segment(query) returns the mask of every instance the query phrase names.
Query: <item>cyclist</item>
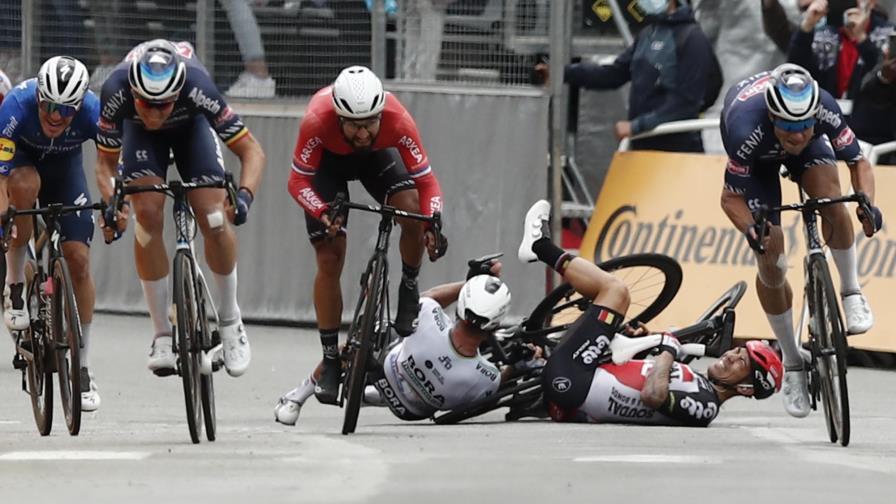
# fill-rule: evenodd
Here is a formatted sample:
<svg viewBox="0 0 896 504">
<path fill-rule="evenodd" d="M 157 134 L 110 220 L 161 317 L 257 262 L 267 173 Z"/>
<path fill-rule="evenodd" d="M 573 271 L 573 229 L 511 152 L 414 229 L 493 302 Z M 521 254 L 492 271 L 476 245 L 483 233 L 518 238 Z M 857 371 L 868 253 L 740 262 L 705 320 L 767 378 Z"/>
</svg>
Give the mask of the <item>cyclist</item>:
<svg viewBox="0 0 896 504">
<path fill-rule="evenodd" d="M 430 215 L 442 209 L 442 194 L 413 118 L 393 94 L 384 92 L 380 79 L 366 67 L 354 66 L 343 69 L 332 85 L 319 90 L 311 99 L 301 123 L 288 184 L 289 193 L 305 211 L 306 227 L 316 255 L 317 271 L 314 286 L 314 302 L 324 359 L 323 373 L 317 392 L 320 401 L 335 403 L 340 373 L 337 354 L 338 334 L 343 305 L 339 283 L 346 250 L 345 221 L 340 217 L 330 220 L 326 201 L 332 201 L 339 192 L 347 193 L 347 181 L 358 179 L 376 200 L 407 211 Z M 425 245 L 433 262 L 443 254 L 431 229 L 418 221 L 397 219 L 402 229 L 400 244 L 403 277 L 398 290 L 398 308 L 394 327 L 401 336 L 413 333 L 419 298 L 417 279 Z"/>
<path fill-rule="evenodd" d="M 86 68 L 79 60 L 66 56 L 55 56 L 43 63 L 36 78 L 26 80 L 15 87 L 5 98 L 0 109 L 0 207 L 5 213 L 10 203 L 18 208 L 32 208 L 38 199 L 43 204 L 87 205 L 91 199 L 82 164 L 82 143 L 96 139 L 99 105 L 97 97 L 88 89 L 89 76 Z M 82 330 L 82 346 L 80 350 L 82 411 L 96 411 L 101 402 L 89 360 L 90 339 L 95 297 L 95 286 L 90 273 L 89 249 L 94 229 L 93 213 L 88 211 L 62 216 L 60 220 L 62 235 L 62 250 L 70 269 Z M 25 263 L 33 226 L 30 215 L 15 219 L 16 232 L 12 237 L 6 257 L 7 268 L 4 292 L 4 322 L 9 329 L 19 331 L 29 328 L 30 320 L 25 299 Z"/>
<path fill-rule="evenodd" d="M 242 168 L 236 208 L 225 208 L 225 192 L 221 189 L 201 189 L 190 193 L 189 200 L 205 243 L 205 256 L 219 293 L 218 312 L 225 368 L 231 376 L 241 376 L 250 364 L 251 350 L 237 302 L 237 250 L 234 230 L 227 220 L 239 225 L 246 222 L 249 210 L 259 186 L 265 161 L 263 150 L 239 117 L 227 104 L 187 42 L 177 43 L 159 39 L 136 46 L 110 75 L 102 87 L 98 142 L 97 183 L 104 199 L 109 200 L 113 190 L 111 180 L 121 159 L 121 177 L 126 184 L 157 184 L 165 180 L 171 150 L 181 178 L 185 181 L 220 180 L 225 173 L 219 137 L 240 160 Z M 135 261 L 154 328 L 154 337 L 147 365 L 156 375 L 165 376 L 175 372 L 175 357 L 172 351 L 172 327 L 168 317 L 168 286 L 169 264 L 162 234 L 165 196 L 156 192 L 129 196 L 135 215 Z M 126 205 L 113 222 L 104 222 L 103 226 L 107 241 L 113 238 L 115 229 L 124 230 L 130 210 Z"/>
<path fill-rule="evenodd" d="M 772 71 L 759 73 L 736 84 L 726 94 L 720 125 L 722 140 L 729 156 L 721 198 L 721 206 L 735 227 L 742 232 L 752 248 L 758 251 L 761 243 L 766 253 L 756 255 L 758 270 L 756 285 L 759 298 L 774 333 L 781 346 L 786 370 L 783 387 L 785 408 L 791 416 L 804 417 L 810 412 L 807 378 L 794 334 L 791 287 L 786 279 L 787 263 L 779 214 L 771 215 L 767 235 L 760 238 L 751 211 L 762 205 L 775 206 L 781 203 L 779 168 L 784 163 L 791 176 L 810 197 L 834 197 L 842 195 L 836 163 L 838 158 L 848 164 L 853 189 L 866 193 L 872 203 L 876 192 L 871 164 L 863 157 L 858 141 L 844 119 L 834 98 L 819 87 L 806 70 L 794 64 L 783 64 Z M 823 235 L 840 276 L 841 294 L 848 333 L 857 335 L 867 331 L 873 326 L 873 315 L 859 285 L 853 227 L 845 205 L 825 206 L 821 211 Z M 857 214 L 865 234 L 869 237 L 882 226 L 881 211 L 873 206 L 873 215 L 867 217 L 859 207 Z"/>
</svg>

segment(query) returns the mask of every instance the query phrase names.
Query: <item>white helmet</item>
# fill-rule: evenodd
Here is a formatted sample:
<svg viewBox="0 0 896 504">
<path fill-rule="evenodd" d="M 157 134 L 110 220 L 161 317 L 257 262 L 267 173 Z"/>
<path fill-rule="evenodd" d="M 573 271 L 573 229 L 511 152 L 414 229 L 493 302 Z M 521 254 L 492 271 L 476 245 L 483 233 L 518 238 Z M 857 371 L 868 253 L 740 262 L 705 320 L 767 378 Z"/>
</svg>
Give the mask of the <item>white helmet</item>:
<svg viewBox="0 0 896 504">
<path fill-rule="evenodd" d="M 814 118 L 820 108 L 820 94 L 818 84 L 807 70 L 796 64 L 786 63 L 779 66 L 772 71 L 765 91 L 765 100 L 769 111 L 773 116 L 790 122 L 804 121 Z"/>
<path fill-rule="evenodd" d="M 464 320 L 485 331 L 492 331 L 498 328 L 500 323 L 509 310 L 511 299 L 509 288 L 498 278 L 492 275 L 482 274 L 471 278 L 462 286 L 457 303 L 457 318 Z"/>
<path fill-rule="evenodd" d="M 353 66 L 343 69 L 336 79 L 332 87 L 332 95 L 334 107 L 338 115 L 350 119 L 364 119 L 380 113 L 385 107 L 385 93 L 380 79 L 369 69 L 363 66 Z"/>
<path fill-rule="evenodd" d="M 87 91 L 89 80 L 89 74 L 84 64 L 74 58 L 67 56 L 55 56 L 44 62 L 38 73 L 38 96 L 41 101 L 77 108 L 80 106 Z"/>
<path fill-rule="evenodd" d="M 133 59 L 129 72 L 129 81 L 132 88 L 141 98 L 155 102 L 166 102 L 177 98 L 186 80 L 186 65 L 179 56 L 176 47 L 169 41 L 162 39 L 157 39 L 144 44 L 138 57 Z"/>
</svg>

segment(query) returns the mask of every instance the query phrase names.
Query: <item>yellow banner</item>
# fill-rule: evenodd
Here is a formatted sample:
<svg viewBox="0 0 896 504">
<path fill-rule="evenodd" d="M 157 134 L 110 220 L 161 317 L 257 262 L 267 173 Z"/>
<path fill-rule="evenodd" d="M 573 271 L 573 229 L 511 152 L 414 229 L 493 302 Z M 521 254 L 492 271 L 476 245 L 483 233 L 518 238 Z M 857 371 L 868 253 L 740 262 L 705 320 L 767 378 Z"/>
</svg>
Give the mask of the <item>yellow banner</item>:
<svg viewBox="0 0 896 504">
<path fill-rule="evenodd" d="M 755 293 L 755 257 L 742 234 L 734 228 L 721 209 L 720 200 L 726 157 L 720 156 L 650 152 L 619 152 L 615 156 L 599 196 L 596 207 L 580 249 L 580 256 L 598 261 L 639 252 L 654 252 L 670 255 L 679 261 L 684 272 L 681 290 L 668 309 L 649 325 L 655 329 L 690 325 L 722 293 L 737 281 L 746 280 L 749 288 L 737 310 L 736 335 L 743 337 L 773 338 L 772 333 Z M 875 326 L 868 334 L 849 337 L 851 347 L 896 353 L 896 310 L 892 310 L 887 300 L 896 290 L 896 240 L 888 239 L 886 218 L 896 218 L 896 201 L 884 196 L 896 192 L 896 170 L 890 166 L 875 170 L 877 202 L 885 217 L 885 228 L 871 238 L 866 238 L 855 220 L 858 267 L 862 287 L 876 318 Z M 800 213 L 788 212 L 781 215 L 787 249 L 788 279 L 794 291 L 794 317 L 797 324 L 802 309 L 804 241 Z M 797 185 L 782 178 L 783 203 L 798 202 Z M 839 180 L 845 192 L 850 186 L 849 170 L 843 164 Z M 830 264 L 835 285 L 839 285 L 839 276 L 835 267 Z"/>
</svg>

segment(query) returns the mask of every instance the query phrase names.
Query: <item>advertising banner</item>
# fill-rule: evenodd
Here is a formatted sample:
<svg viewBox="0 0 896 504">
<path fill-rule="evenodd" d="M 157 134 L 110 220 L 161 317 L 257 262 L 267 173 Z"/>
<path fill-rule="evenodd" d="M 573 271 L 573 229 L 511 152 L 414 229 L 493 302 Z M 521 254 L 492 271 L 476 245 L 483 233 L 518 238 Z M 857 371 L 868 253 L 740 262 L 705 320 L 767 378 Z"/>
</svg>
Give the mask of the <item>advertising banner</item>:
<svg viewBox="0 0 896 504">
<path fill-rule="evenodd" d="M 770 328 L 758 301 L 755 288 L 755 257 L 742 234 L 735 229 L 721 209 L 720 200 L 726 158 L 722 156 L 652 152 L 619 152 L 614 157 L 581 246 L 580 255 L 598 262 L 614 257 L 641 252 L 654 252 L 670 255 L 678 260 L 684 272 L 681 290 L 668 309 L 649 325 L 654 330 L 691 324 L 723 292 L 741 279 L 750 286 L 737 309 L 736 336 L 773 338 Z M 854 220 L 860 281 L 876 318 L 875 326 L 868 334 L 849 337 L 851 347 L 896 353 L 896 311 L 891 308 L 891 296 L 896 289 L 896 240 L 889 238 L 886 218 L 896 218 L 896 202 L 885 196 L 896 191 L 896 172 L 891 166 L 875 169 L 877 203 L 885 217 L 885 228 L 869 240 L 861 231 L 858 221 Z M 795 324 L 802 309 L 804 242 L 800 213 L 788 212 L 782 215 L 787 254 L 788 278 L 794 292 Z M 783 203 L 798 202 L 797 185 L 782 178 Z M 849 169 L 842 165 L 840 181 L 845 193 L 850 187 Z M 834 285 L 839 286 L 839 274 L 831 262 Z M 856 211 L 851 206 L 849 215 L 854 216 Z"/>
</svg>

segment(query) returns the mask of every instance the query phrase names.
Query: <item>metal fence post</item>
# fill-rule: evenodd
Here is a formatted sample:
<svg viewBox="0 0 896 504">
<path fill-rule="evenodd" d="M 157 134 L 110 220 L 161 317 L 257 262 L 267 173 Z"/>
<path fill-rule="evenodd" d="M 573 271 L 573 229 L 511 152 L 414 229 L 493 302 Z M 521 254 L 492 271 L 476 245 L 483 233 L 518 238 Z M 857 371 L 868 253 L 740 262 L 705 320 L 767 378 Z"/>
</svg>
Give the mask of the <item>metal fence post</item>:
<svg viewBox="0 0 896 504">
<path fill-rule="evenodd" d="M 198 57 L 205 67 L 214 75 L 214 46 L 213 42 L 214 30 L 214 0 L 196 0 L 196 49 Z"/>
<path fill-rule="evenodd" d="M 567 145 L 566 138 L 568 87 L 563 83 L 564 67 L 570 58 L 572 11 L 571 6 L 572 0 L 555 0 L 551 2 L 550 18 L 550 87 L 551 101 L 550 132 L 550 161 L 548 187 L 553 210 L 552 235 L 556 243 L 560 243 L 562 235 L 562 174 L 566 163 Z"/>
<path fill-rule="evenodd" d="M 385 79 L 386 71 L 386 17 L 385 0 L 374 0 L 371 15 L 371 70 L 382 79 Z"/>
<path fill-rule="evenodd" d="M 21 70 L 23 78 L 28 78 L 34 74 L 36 65 L 33 60 L 36 55 L 34 50 L 35 40 L 35 33 L 34 29 L 35 23 L 35 2 L 31 0 L 22 0 L 21 5 Z"/>
</svg>

